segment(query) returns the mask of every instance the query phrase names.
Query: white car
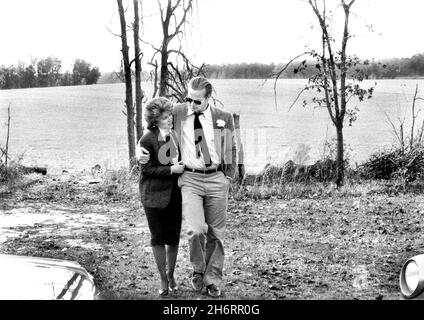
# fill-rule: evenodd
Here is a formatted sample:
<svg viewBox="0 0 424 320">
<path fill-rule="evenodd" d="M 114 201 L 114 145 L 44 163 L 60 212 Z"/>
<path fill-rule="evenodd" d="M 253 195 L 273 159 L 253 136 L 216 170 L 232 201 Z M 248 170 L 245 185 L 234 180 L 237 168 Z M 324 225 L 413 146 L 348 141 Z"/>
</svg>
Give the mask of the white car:
<svg viewBox="0 0 424 320">
<path fill-rule="evenodd" d="M 4 255 L 0 254 L 0 300 L 91 300 L 98 299 L 98 294 L 92 277 L 81 265 L 76 262 L 63 260 L 33 257 L 9 255 Z"/>
<path fill-rule="evenodd" d="M 424 254 L 420 254 L 409 259 L 405 262 L 402 268 L 400 275 L 400 286 L 402 294 L 405 299 L 411 299 L 424 300 Z"/>
</svg>

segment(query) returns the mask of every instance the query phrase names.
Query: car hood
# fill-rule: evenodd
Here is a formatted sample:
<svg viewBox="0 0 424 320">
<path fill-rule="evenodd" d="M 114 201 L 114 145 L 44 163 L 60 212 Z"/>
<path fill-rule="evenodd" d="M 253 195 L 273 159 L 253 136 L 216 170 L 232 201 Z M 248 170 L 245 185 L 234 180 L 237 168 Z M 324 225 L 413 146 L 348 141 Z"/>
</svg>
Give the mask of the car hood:
<svg viewBox="0 0 424 320">
<path fill-rule="evenodd" d="M 53 300 L 57 299 L 62 300 L 93 300 L 96 295 L 96 290 L 92 276 L 77 262 L 54 259 L 22 256 L 6 255 L 0 254 L 0 300 Z"/>
</svg>

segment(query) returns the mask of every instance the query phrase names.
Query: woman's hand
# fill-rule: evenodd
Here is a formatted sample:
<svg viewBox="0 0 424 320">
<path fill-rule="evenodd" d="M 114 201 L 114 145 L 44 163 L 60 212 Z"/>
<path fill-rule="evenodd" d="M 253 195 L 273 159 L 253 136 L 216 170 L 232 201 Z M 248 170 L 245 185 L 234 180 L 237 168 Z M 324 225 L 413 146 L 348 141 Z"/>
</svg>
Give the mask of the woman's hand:
<svg viewBox="0 0 424 320">
<path fill-rule="evenodd" d="M 149 161 L 150 157 L 150 152 L 143 147 L 142 147 L 138 144 L 136 146 L 136 158 L 141 164 L 145 164 Z"/>
<path fill-rule="evenodd" d="M 182 174 L 184 171 L 185 166 L 182 161 L 179 162 L 171 166 L 171 173 L 180 174 Z"/>
</svg>

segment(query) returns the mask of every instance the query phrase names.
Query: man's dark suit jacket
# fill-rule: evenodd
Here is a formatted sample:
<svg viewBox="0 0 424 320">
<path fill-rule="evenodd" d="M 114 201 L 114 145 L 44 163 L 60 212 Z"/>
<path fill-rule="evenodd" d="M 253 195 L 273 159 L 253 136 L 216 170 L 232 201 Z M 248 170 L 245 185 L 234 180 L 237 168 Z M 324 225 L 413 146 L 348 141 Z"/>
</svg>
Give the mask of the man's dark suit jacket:
<svg viewBox="0 0 424 320">
<path fill-rule="evenodd" d="M 165 154 L 167 150 L 172 150 L 172 152 L 177 152 L 172 148 L 172 144 L 165 145 L 166 143 L 160 133 L 159 129 L 156 127 L 147 131 L 140 140 L 140 145 L 149 151 L 150 157 L 149 162 L 141 166 L 141 177 L 139 185 L 142 205 L 146 207 L 162 209 L 168 206 L 173 188 L 179 193 L 179 198 L 181 197 L 180 190 L 177 186 L 176 181 L 179 175 L 171 174 L 171 169 L 172 163 L 163 160 L 169 160 L 169 157 Z"/>
</svg>

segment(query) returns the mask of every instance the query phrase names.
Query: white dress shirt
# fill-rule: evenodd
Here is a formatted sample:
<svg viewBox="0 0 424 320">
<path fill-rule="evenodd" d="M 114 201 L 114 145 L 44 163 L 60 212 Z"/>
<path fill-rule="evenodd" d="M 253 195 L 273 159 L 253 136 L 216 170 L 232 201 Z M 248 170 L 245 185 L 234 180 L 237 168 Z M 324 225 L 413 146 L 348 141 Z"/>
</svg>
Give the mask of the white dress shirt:
<svg viewBox="0 0 424 320">
<path fill-rule="evenodd" d="M 194 112 L 188 107 L 186 120 L 181 123 L 182 133 L 181 150 L 182 160 L 186 167 L 197 169 L 204 169 L 206 168 L 203 156 L 199 158 L 196 158 L 196 152 L 194 138 Z M 199 117 L 199 119 L 204 132 L 211 159 L 212 164 L 220 165 L 220 160 L 216 150 L 214 139 L 214 131 L 212 115 L 210 105 Z"/>
</svg>

